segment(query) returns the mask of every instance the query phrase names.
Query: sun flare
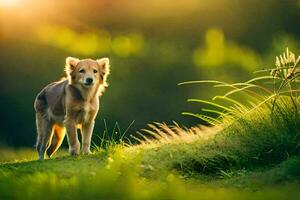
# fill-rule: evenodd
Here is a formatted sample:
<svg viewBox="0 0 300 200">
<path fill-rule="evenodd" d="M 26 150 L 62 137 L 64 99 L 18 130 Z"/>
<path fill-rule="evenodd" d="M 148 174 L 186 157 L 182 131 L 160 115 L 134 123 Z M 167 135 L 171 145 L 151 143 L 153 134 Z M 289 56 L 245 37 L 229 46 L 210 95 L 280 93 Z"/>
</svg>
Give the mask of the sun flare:
<svg viewBox="0 0 300 200">
<path fill-rule="evenodd" d="M 23 0 L 0 0 L 0 7 L 12 7 L 17 6 L 21 4 Z"/>
</svg>

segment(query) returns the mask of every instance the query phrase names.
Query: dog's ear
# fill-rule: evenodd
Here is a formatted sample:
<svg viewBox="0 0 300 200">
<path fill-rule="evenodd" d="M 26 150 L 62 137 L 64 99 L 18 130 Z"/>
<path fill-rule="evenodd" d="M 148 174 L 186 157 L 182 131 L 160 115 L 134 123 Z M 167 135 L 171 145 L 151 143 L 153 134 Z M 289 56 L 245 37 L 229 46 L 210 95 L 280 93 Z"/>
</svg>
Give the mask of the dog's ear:
<svg viewBox="0 0 300 200">
<path fill-rule="evenodd" d="M 100 68 L 100 75 L 104 83 L 106 83 L 107 76 L 109 75 L 110 71 L 109 59 L 107 58 L 102 58 L 97 60 L 96 60 Z"/>
<path fill-rule="evenodd" d="M 109 75 L 110 71 L 110 66 L 109 59 L 107 58 L 100 58 L 102 59 L 98 59 L 96 60 L 98 64 L 101 68 L 101 71 L 105 72 L 104 73 L 105 78 Z"/>
<path fill-rule="evenodd" d="M 109 59 L 107 58 L 101 58 L 96 60 L 99 66 L 100 70 L 99 69 L 100 73 L 100 78 L 102 82 L 102 84 L 100 89 L 100 93 L 101 95 L 104 91 L 106 87 L 107 88 L 108 87 L 107 78 L 110 73 L 110 68 Z"/>
<path fill-rule="evenodd" d="M 66 63 L 65 70 L 67 74 L 69 74 L 73 71 L 80 60 L 77 58 L 71 57 L 67 57 L 66 59 Z"/>
<path fill-rule="evenodd" d="M 74 69 L 75 69 L 77 65 L 80 60 L 76 58 L 71 57 L 67 57 L 66 60 L 65 71 L 70 85 L 71 83 L 72 85 L 72 80 L 75 79 Z"/>
</svg>

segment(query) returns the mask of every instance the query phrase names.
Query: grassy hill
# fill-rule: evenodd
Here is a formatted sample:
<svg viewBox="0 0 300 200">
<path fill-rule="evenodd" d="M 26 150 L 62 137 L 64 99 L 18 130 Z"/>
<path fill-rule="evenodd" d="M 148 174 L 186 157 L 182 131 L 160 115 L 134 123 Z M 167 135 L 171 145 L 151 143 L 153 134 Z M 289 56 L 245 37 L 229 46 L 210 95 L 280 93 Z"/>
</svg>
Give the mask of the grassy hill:
<svg viewBox="0 0 300 200">
<path fill-rule="evenodd" d="M 236 121 L 227 127 L 215 127 L 211 128 L 197 127 L 190 129 L 183 129 L 176 125 L 170 126 L 162 124 L 152 125 L 152 132 L 156 131 L 157 140 L 149 140 L 137 146 L 112 145 L 105 149 L 96 150 L 92 155 L 72 157 L 63 152 L 55 158 L 41 162 L 36 160 L 36 156 L 33 150 L 21 150 L 17 153 L 12 150 L 2 150 L 2 154 L 7 156 L 0 165 L 0 199 L 80 199 L 84 198 L 95 199 L 195 199 L 201 198 L 206 199 L 212 198 L 217 199 L 296 199 L 300 197 L 299 184 L 300 177 L 299 130 L 300 121 L 297 114 L 292 112 L 293 107 L 287 102 L 280 107 L 290 117 L 283 118 L 284 114 L 276 115 L 270 114 L 267 107 L 254 111 L 249 115 Z M 21 157 L 16 157 L 21 151 Z"/>
</svg>

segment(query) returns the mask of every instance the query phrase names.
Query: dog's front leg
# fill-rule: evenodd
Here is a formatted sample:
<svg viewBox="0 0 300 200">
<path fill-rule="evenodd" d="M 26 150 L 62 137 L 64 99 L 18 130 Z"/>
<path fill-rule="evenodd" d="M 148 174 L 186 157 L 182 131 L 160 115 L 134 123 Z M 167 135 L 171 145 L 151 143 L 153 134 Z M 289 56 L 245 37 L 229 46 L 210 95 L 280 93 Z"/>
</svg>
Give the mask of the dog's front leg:
<svg viewBox="0 0 300 200">
<path fill-rule="evenodd" d="M 83 124 L 82 129 L 82 149 L 83 153 L 87 154 L 91 153 L 90 150 L 91 139 L 94 126 L 94 121 L 90 122 Z"/>
<path fill-rule="evenodd" d="M 76 127 L 76 123 L 73 119 L 67 118 L 66 119 L 64 122 L 67 132 L 69 147 L 69 153 L 72 155 L 78 155 L 80 152 L 80 144 L 77 135 Z"/>
</svg>

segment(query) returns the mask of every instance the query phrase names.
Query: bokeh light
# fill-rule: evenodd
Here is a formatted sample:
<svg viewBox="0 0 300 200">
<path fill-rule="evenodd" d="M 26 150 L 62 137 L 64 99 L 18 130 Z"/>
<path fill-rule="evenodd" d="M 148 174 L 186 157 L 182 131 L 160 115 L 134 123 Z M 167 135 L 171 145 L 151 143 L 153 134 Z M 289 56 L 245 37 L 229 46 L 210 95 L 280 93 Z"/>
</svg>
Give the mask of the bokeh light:
<svg viewBox="0 0 300 200">
<path fill-rule="evenodd" d="M 205 37 L 205 47 L 197 48 L 194 52 L 194 61 L 197 66 L 204 67 L 212 68 L 238 66 L 244 68 L 245 70 L 252 71 L 261 65 L 261 58 L 251 49 L 241 45 L 239 45 L 234 42 L 226 41 L 223 31 L 219 29 L 213 28 L 215 29 L 210 29 L 206 32 Z"/>
<path fill-rule="evenodd" d="M 113 36 L 107 31 L 103 29 L 97 29 L 87 32 L 76 32 L 76 31 L 66 27 L 55 25 L 45 25 L 37 28 L 36 30 L 36 34 L 39 41 L 40 42 L 47 45 L 62 49 L 68 52 L 84 56 L 99 55 L 107 54 L 112 53 L 120 57 L 127 57 L 131 55 L 139 54 L 142 50 L 144 45 L 144 40 L 142 35 L 138 33 L 132 33 L 125 35 L 119 35 Z"/>
</svg>

